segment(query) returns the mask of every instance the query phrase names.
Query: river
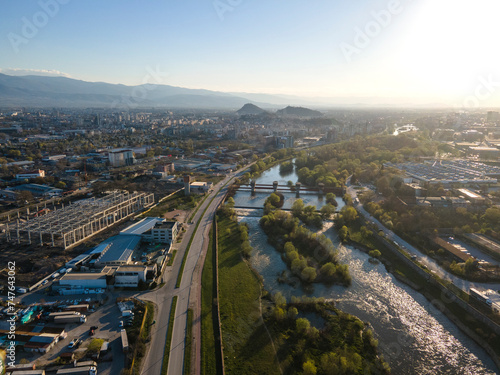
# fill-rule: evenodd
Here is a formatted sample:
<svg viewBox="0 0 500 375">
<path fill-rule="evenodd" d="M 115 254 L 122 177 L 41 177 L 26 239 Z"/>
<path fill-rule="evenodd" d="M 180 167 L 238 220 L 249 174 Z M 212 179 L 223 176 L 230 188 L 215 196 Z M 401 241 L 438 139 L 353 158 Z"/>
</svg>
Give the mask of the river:
<svg viewBox="0 0 500 375">
<path fill-rule="evenodd" d="M 368 255 L 354 248 L 340 245 L 334 228 L 330 224 L 324 227 L 324 234 L 331 239 L 338 248 L 340 261 L 349 265 L 353 284 L 349 287 L 316 285 L 306 291 L 301 288 L 277 282 L 277 275 L 288 268 L 278 252 L 267 243 L 267 239 L 258 224 L 259 218 L 250 216 L 240 216 L 239 220 L 248 224 L 249 228 L 250 242 L 254 249 L 251 260 L 253 267 L 263 276 L 265 288 L 273 293 L 279 291 L 287 297 L 305 295 L 334 299 L 339 308 L 358 317 L 372 326 L 379 343 L 380 350 L 390 365 L 394 374 L 495 374 L 497 370 L 492 360 L 484 350 L 455 326 L 445 315 L 431 305 L 422 295 L 398 280 L 388 273 L 383 265 L 370 263 Z M 257 183 L 270 184 L 275 180 L 284 185 L 289 180 L 295 183 L 298 177 L 293 173 L 283 176 L 279 174 L 279 167 L 275 166 L 257 178 Z M 237 206 L 253 207 L 260 208 L 267 194 L 258 193 L 252 198 L 250 192 L 238 192 L 234 198 Z M 319 209 L 324 202 L 315 195 L 303 195 L 303 199 L 308 204 L 315 204 Z M 291 207 L 295 194 L 286 195 L 286 204 Z"/>
</svg>

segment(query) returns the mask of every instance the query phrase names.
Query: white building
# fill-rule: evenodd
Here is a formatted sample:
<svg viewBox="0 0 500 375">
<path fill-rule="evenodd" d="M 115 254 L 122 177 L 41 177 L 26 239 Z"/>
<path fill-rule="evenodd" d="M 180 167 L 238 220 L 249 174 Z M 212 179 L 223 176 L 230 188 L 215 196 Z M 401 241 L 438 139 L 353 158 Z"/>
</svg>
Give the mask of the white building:
<svg viewBox="0 0 500 375">
<path fill-rule="evenodd" d="M 108 154 L 110 164 L 116 167 L 129 165 L 133 165 L 135 161 L 134 154 L 132 150 L 130 149 L 113 149 L 115 150 L 110 150 Z"/>
<path fill-rule="evenodd" d="M 167 221 L 169 222 L 160 223 L 156 225 L 151 230 L 151 236 L 152 242 L 159 243 L 168 243 L 172 244 L 176 240 L 179 228 L 178 222 L 174 221 Z"/>
<path fill-rule="evenodd" d="M 149 242 L 168 244 L 175 242 L 179 229 L 178 221 L 166 221 L 160 218 L 145 218 L 121 231 L 119 235 L 132 235 L 141 236 L 144 241 Z"/>
<path fill-rule="evenodd" d="M 16 179 L 20 179 L 20 180 L 24 179 L 28 179 L 41 177 L 44 178 L 45 176 L 45 171 L 43 170 L 35 170 L 27 172 L 24 173 L 16 174 Z"/>
<path fill-rule="evenodd" d="M 115 287 L 137 287 L 140 281 L 146 282 L 147 267 L 142 265 L 129 265 L 118 267 L 115 274 Z"/>
<path fill-rule="evenodd" d="M 202 194 L 200 193 L 205 193 L 209 190 L 212 185 L 212 183 L 210 182 L 191 182 L 190 185 L 190 192 L 193 193 L 197 193 Z"/>
</svg>

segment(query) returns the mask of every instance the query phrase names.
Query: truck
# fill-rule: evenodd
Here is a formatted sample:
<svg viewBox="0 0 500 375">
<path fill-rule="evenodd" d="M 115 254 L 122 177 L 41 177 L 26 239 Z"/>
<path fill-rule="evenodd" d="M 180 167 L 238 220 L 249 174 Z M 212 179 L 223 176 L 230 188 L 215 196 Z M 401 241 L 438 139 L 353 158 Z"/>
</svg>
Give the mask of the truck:
<svg viewBox="0 0 500 375">
<path fill-rule="evenodd" d="M 11 372 L 15 372 L 32 370 L 36 370 L 36 365 L 33 363 L 29 363 L 31 364 L 18 364 L 14 366 L 8 366 L 6 370 L 7 373 Z"/>
<path fill-rule="evenodd" d="M 122 317 L 133 317 L 134 315 L 134 313 L 130 310 L 125 310 L 123 311 L 122 312 Z"/>
<path fill-rule="evenodd" d="M 67 306 L 64 310 L 69 312 L 74 311 L 82 313 L 88 312 L 89 306 L 88 304 L 76 304 L 78 305 L 73 305 Z"/>
<path fill-rule="evenodd" d="M 128 339 L 127 334 L 125 329 L 121 329 L 121 334 L 122 348 L 124 353 L 126 353 L 128 350 L 129 345 L 128 344 Z"/>
<path fill-rule="evenodd" d="M 52 320 L 59 316 L 78 316 L 82 315 L 78 312 L 66 311 L 62 311 L 64 312 L 53 312 L 49 314 L 49 319 Z"/>
<path fill-rule="evenodd" d="M 473 288 L 470 288 L 469 294 L 477 300 L 486 304 L 486 305 L 490 307 L 492 306 L 492 302 L 488 295 L 485 293 Z"/>
<path fill-rule="evenodd" d="M 89 366 L 90 367 L 92 366 L 97 367 L 97 363 L 94 361 L 89 360 L 87 361 L 77 362 L 76 360 L 74 363 L 74 367 L 85 367 Z"/>
<path fill-rule="evenodd" d="M 10 370 L 6 372 L 6 375 L 45 375 L 45 370 L 26 370 L 14 371 Z"/>
<path fill-rule="evenodd" d="M 97 375 L 97 367 L 95 366 L 84 366 L 82 367 L 77 367 L 71 368 L 61 369 L 57 371 L 56 375 Z"/>
<path fill-rule="evenodd" d="M 18 287 L 17 290 L 18 293 L 22 294 L 27 293 L 27 289 L 22 287 Z"/>
<path fill-rule="evenodd" d="M 85 323 L 86 321 L 86 315 L 75 314 L 72 314 L 68 315 L 63 315 L 54 317 L 54 323 L 58 324 L 77 323 Z"/>
<path fill-rule="evenodd" d="M 109 342 L 105 341 L 102 345 L 100 349 L 100 355 L 103 356 L 108 353 L 109 349 L 110 350 L 109 346 Z"/>
</svg>

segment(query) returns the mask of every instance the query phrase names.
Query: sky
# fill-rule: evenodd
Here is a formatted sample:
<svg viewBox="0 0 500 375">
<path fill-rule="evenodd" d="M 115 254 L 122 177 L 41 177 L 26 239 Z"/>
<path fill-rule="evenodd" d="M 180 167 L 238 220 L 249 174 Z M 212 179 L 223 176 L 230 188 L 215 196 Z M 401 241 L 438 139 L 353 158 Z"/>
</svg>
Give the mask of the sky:
<svg viewBox="0 0 500 375">
<path fill-rule="evenodd" d="M 294 95 L 305 97 L 325 97 L 352 102 L 436 104 L 467 106 L 500 106 L 500 49 L 498 45 L 500 4 L 499 0 L 302 0 L 148 0 L 72 0 L 6 1 L 0 2 L 0 73 L 16 75 L 30 74 L 61 75 L 82 80 L 137 85 L 145 82 L 230 92 L 246 92 Z"/>
</svg>

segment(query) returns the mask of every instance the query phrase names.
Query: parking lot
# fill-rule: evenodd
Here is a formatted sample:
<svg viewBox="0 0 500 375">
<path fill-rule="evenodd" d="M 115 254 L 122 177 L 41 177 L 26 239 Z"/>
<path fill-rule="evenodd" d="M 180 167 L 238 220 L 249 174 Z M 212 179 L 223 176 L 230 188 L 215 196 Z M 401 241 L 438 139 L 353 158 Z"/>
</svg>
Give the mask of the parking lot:
<svg viewBox="0 0 500 375">
<path fill-rule="evenodd" d="M 110 343 L 111 361 L 98 361 L 98 373 L 106 375 L 119 374 L 125 364 L 125 356 L 122 350 L 120 331 L 120 323 L 122 316 L 116 302 L 116 297 L 110 292 L 98 295 L 50 296 L 39 292 L 23 295 L 22 300 L 23 304 L 50 302 L 59 307 L 52 310 L 56 311 L 69 305 L 95 303 L 96 308 L 84 313 L 87 317 L 86 323 L 71 323 L 59 326 L 65 328 L 67 336 L 59 341 L 48 353 L 32 353 L 19 350 L 16 357 L 17 364 L 24 358 L 30 362 L 34 361 L 39 366 L 44 366 L 56 360 L 62 353 L 73 352 L 76 358 L 83 356 L 92 339 L 102 339 Z M 78 348 L 69 348 L 69 343 L 75 339 L 82 340 Z M 8 329 L 7 319 L 0 320 L 0 329 Z M 50 322 L 46 322 L 47 318 L 42 318 L 41 324 L 54 325 Z M 96 327 L 93 337 L 89 334 L 92 326 Z M 124 296 L 122 291 L 119 296 Z"/>
</svg>

